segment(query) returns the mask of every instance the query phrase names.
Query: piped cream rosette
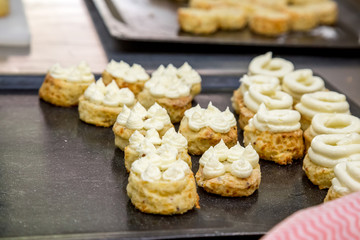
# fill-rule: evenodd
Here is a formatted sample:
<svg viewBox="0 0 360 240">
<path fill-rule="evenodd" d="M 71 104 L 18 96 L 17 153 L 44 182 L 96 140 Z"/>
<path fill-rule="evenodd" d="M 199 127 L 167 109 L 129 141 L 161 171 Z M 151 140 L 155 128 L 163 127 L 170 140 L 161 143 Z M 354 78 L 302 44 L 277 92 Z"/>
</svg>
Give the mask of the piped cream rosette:
<svg viewBox="0 0 360 240">
<path fill-rule="evenodd" d="M 312 140 L 315 136 L 323 134 L 335 134 L 360 133 L 360 119 L 354 116 L 348 114 L 330 113 L 319 113 L 314 116 L 311 123 L 310 127 L 304 132 L 304 136 L 306 148 L 307 149 L 309 148 Z"/>
<path fill-rule="evenodd" d="M 300 69 L 302 70 L 297 70 L 286 75 L 283 79 L 282 89 L 293 97 L 294 101 L 294 103 L 298 103 L 303 95 L 307 93 L 311 93 L 325 90 L 324 83 L 323 79 L 319 77 L 313 75 L 313 73 L 311 69 Z"/>
<path fill-rule="evenodd" d="M 137 95 L 143 88 L 145 83 L 149 78 L 149 76 L 141 65 L 137 64 L 134 64 L 131 66 L 127 63 L 123 61 L 118 62 L 111 60 L 102 74 L 102 77 L 105 84 L 109 84 L 114 80 L 120 88 L 129 88 L 133 93 Z"/>
<path fill-rule="evenodd" d="M 146 131 L 153 128 L 162 136 L 166 133 L 168 129 L 174 127 L 171 122 L 166 110 L 156 103 L 147 110 L 138 102 L 131 110 L 125 106 L 117 117 L 116 121 L 113 127 L 113 131 L 115 135 L 115 145 L 123 150 L 129 143 L 129 138 L 137 129 L 141 134 L 146 135 Z"/>
<path fill-rule="evenodd" d="M 258 155 L 251 145 L 249 145 L 244 149 L 237 141 L 237 144 L 229 149 L 222 140 L 214 147 L 211 146 L 202 156 L 199 161 L 200 165 L 198 172 L 196 174 L 196 180 L 198 185 L 211 193 L 218 194 L 222 196 L 234 197 L 247 196 L 251 195 L 259 187 L 261 179 L 261 175 Z"/>
<path fill-rule="evenodd" d="M 126 169 L 129 171 L 133 162 L 139 158 L 147 155 L 154 152 L 159 154 L 163 154 L 167 152 L 166 154 L 173 154 L 187 163 L 191 168 L 191 158 L 187 152 L 188 147 L 187 144 L 187 140 L 180 133 L 176 133 L 175 128 L 170 128 L 160 139 L 159 133 L 154 128 L 150 128 L 152 129 L 147 130 L 145 136 L 136 130 L 131 136 L 129 140 L 129 145 L 125 147 L 124 156 Z"/>
<path fill-rule="evenodd" d="M 91 83 L 95 82 L 95 78 L 86 62 L 83 61 L 75 67 L 65 68 L 61 67 L 58 63 L 53 65 L 48 71 L 43 83 L 39 90 L 39 95 L 43 100 L 51 103 L 55 105 L 67 107 L 77 105 L 80 97 Z"/>
<path fill-rule="evenodd" d="M 356 133 L 352 133 L 350 134 L 325 134 L 316 136 L 311 142 L 311 146 L 308 150 L 308 152 L 304 159 L 303 165 L 303 169 L 310 180 L 313 184 L 318 185 L 320 189 L 331 187 L 331 180 L 335 177 L 334 172 L 334 167 L 341 162 L 351 162 L 360 161 L 360 134 Z"/>
<path fill-rule="evenodd" d="M 250 62 L 249 67 L 249 75 L 264 75 L 276 77 L 282 80 L 283 77 L 294 70 L 294 66 L 291 62 L 281 58 L 272 58 L 272 52 L 267 52 L 266 54 L 256 57 Z"/>
<path fill-rule="evenodd" d="M 148 108 L 156 102 L 167 110 L 172 122 L 175 123 L 180 122 L 186 110 L 191 108 L 191 102 L 196 94 L 201 92 L 201 78 L 199 74 L 186 63 L 178 69 L 171 64 L 169 64 L 166 68 L 161 65 L 152 75 L 151 79 L 146 82 L 144 90 L 138 95 L 139 102 L 146 108 Z"/>
<path fill-rule="evenodd" d="M 126 88 L 120 89 L 114 81 L 107 86 L 105 86 L 101 78 L 96 83 L 92 83 L 86 90 L 83 96 L 80 97 L 78 111 L 79 109 L 79 116 L 82 121 L 99 126 L 109 127 L 113 125 L 115 121 L 118 114 L 120 113 L 124 106 L 133 106 L 135 103 L 135 96 L 130 90 Z"/>
<path fill-rule="evenodd" d="M 312 118 L 319 113 L 339 113 L 350 114 L 348 102 L 346 100 L 346 96 L 342 94 L 336 92 L 330 91 L 322 91 L 324 92 L 319 92 L 304 94 L 301 98 L 300 102 L 295 105 L 295 109 L 299 111 L 301 115 L 301 120 L 300 120 L 302 128 L 304 131 L 310 126 Z"/>
<path fill-rule="evenodd" d="M 186 111 L 185 115 L 180 124 L 179 132 L 188 140 L 189 154 L 200 155 L 210 147 L 216 145 L 222 138 L 227 146 L 231 146 L 235 145 L 237 141 L 237 130 L 235 117 L 232 112 L 230 112 L 229 108 L 222 112 L 210 102 L 205 110 L 198 105 Z"/>
<path fill-rule="evenodd" d="M 332 185 L 328 191 L 327 195 L 324 201 L 328 201 L 356 192 L 360 191 L 360 160 L 355 162 L 343 162 L 336 165 L 334 169 L 335 178 L 331 180 Z"/>
<path fill-rule="evenodd" d="M 127 193 L 133 205 L 141 211 L 147 213 L 168 215 L 177 214 L 181 214 L 195 207 L 199 208 L 199 198 L 196 190 L 196 186 L 194 176 L 187 163 L 181 159 L 177 159 L 176 151 L 175 153 L 172 148 L 167 151 L 162 151 L 152 152 L 134 162 L 131 167 L 127 188 Z M 166 146 L 170 145 L 162 145 Z"/>
<path fill-rule="evenodd" d="M 297 111 L 288 109 L 276 110 L 268 110 L 264 104 L 261 104 L 259 110 L 249 122 L 249 123 L 244 129 L 244 144 L 251 144 L 258 153 L 261 159 L 273 161 L 279 164 L 288 164 L 292 163 L 293 159 L 298 159 L 302 158 L 304 153 L 303 132 L 300 128 L 300 115 Z"/>
</svg>

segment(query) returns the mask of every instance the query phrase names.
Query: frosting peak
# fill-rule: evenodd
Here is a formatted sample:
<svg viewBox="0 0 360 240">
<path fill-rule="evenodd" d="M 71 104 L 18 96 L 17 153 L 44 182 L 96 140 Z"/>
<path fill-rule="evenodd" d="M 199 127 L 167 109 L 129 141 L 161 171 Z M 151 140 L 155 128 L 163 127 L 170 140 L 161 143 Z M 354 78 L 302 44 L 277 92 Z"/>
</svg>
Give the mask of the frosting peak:
<svg viewBox="0 0 360 240">
<path fill-rule="evenodd" d="M 149 79 L 149 76 L 142 67 L 138 64 L 133 64 L 130 68 L 130 65 L 122 61 L 118 62 L 111 60 L 108 64 L 106 68 L 106 71 L 112 75 L 112 76 L 123 79 L 126 82 L 130 83 L 134 83 L 138 81 L 145 81 Z"/>
<path fill-rule="evenodd" d="M 94 76 L 91 72 L 90 68 L 85 61 L 81 61 L 77 66 L 68 68 L 62 68 L 60 64 L 58 63 L 54 64 L 49 70 L 49 74 L 55 78 L 62 79 L 69 82 L 94 82 L 95 80 Z"/>
</svg>

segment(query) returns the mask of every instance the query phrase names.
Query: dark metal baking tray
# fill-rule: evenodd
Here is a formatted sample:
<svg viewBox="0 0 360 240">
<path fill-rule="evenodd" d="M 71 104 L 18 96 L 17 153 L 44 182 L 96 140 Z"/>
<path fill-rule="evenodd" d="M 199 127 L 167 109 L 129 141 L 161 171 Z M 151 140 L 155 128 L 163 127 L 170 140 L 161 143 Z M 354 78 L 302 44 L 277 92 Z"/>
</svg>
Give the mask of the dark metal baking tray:
<svg viewBox="0 0 360 240">
<path fill-rule="evenodd" d="M 114 137 L 111 128 L 103 128 L 89 125 L 79 120 L 77 108 L 62 108 L 51 105 L 38 99 L 37 92 L 44 76 L 0 76 L 0 226 L 0 237 L 10 238 L 27 237 L 27 239 L 86 239 L 153 238 L 182 238 L 218 236 L 225 237 L 234 236 L 255 239 L 264 234 L 276 224 L 298 210 L 322 203 L 327 190 L 320 190 L 309 181 L 301 169 L 302 161 L 295 161 L 291 166 L 282 166 L 266 161 L 260 160 L 262 176 L 260 187 L 253 195 L 245 198 L 226 198 L 208 193 L 198 187 L 201 209 L 192 210 L 182 215 L 174 216 L 161 216 L 142 213 L 135 209 L 126 195 L 127 174 L 123 162 L 123 152 L 114 146 Z M 239 86 L 239 75 L 235 76 L 203 76 L 203 92 L 195 98 L 194 104 L 200 103 L 204 108 L 210 101 L 222 110 L 231 105 L 230 100 L 233 90 Z M 353 115 L 360 116 L 360 107 L 349 101 Z M 198 170 L 198 157 L 192 157 L 194 171 Z M 27 89 L 18 88 L 26 81 Z M 239 131 L 240 142 L 243 134 Z M 334 87 L 327 85 L 330 90 Z"/>
<path fill-rule="evenodd" d="M 360 31 L 358 27 L 360 24 L 360 3 L 356 0 L 345 0 L 337 1 L 339 8 L 339 21 L 333 26 L 320 26 L 308 32 L 292 32 L 276 37 L 266 37 L 254 34 L 247 28 L 241 31 L 220 31 L 214 34 L 207 36 L 198 36 L 185 33 L 179 30 L 176 11 L 178 7 L 187 5 L 183 1 L 165 0 L 94 0 L 95 4 L 103 19 L 108 30 L 113 37 L 123 40 L 134 41 L 183 43 L 249 46 L 266 46 L 277 47 L 310 48 L 359 49 L 360 45 L 359 41 Z"/>
</svg>

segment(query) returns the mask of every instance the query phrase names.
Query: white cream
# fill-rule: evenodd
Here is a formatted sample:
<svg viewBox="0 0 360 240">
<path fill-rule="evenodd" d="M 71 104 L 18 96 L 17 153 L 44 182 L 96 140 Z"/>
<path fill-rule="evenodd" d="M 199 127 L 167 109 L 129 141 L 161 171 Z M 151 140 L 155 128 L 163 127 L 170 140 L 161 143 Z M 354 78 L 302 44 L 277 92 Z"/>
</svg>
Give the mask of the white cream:
<svg viewBox="0 0 360 240">
<path fill-rule="evenodd" d="M 129 145 L 136 149 L 138 145 L 139 146 L 145 139 L 145 138 L 140 132 L 136 130 L 130 137 L 129 140 Z"/>
<path fill-rule="evenodd" d="M 161 158 L 162 160 L 160 165 L 159 166 L 161 170 L 167 169 L 169 166 L 171 164 L 177 160 L 177 157 L 178 151 L 174 146 L 167 144 L 163 144 L 157 149 L 157 153 Z"/>
<path fill-rule="evenodd" d="M 249 144 L 245 149 L 243 152 L 243 158 L 247 160 L 252 166 L 254 169 L 259 163 L 259 156 L 255 149 L 253 148 L 251 144 Z"/>
<path fill-rule="evenodd" d="M 313 73 L 311 69 L 300 69 L 302 70 L 297 70 L 288 74 L 284 77 L 282 87 L 283 91 L 284 91 L 290 94 L 296 101 L 300 101 L 301 98 L 303 94 L 316 92 L 318 91 L 322 91 L 325 89 L 324 85 L 324 81 L 320 77 L 314 76 L 313 77 Z"/>
<path fill-rule="evenodd" d="M 322 92 L 318 92 L 306 94 L 303 95 L 299 103 L 295 105 L 295 109 L 299 111 L 302 115 L 311 120 L 315 114 L 320 113 L 341 113 L 350 114 L 349 105 L 347 101 L 345 95 L 336 92 L 328 91 L 324 91 Z"/>
<path fill-rule="evenodd" d="M 267 52 L 266 54 L 256 57 L 250 62 L 249 67 L 249 74 L 252 75 L 263 75 L 276 77 L 281 79 L 287 74 L 293 71 L 294 70 L 294 66 L 291 62 L 281 58 L 272 58 L 272 52 Z"/>
<path fill-rule="evenodd" d="M 261 75 L 259 75 L 249 76 L 245 74 L 239 81 L 240 81 L 241 85 L 240 84 L 240 89 L 243 95 L 248 91 L 250 86 L 253 85 L 263 85 L 267 86 L 271 88 L 275 88 L 278 90 L 282 89 L 281 88 L 280 86 L 280 82 L 278 78 L 269 76 Z"/>
<path fill-rule="evenodd" d="M 155 130 L 157 129 L 152 128 L 148 130 L 147 131 L 145 137 L 149 141 L 153 144 L 156 145 L 160 145 L 162 142 L 161 137 L 160 139 L 159 133 Z"/>
<path fill-rule="evenodd" d="M 221 140 L 218 144 L 214 146 L 214 150 L 218 160 L 220 161 L 224 161 L 226 160 L 228 156 L 228 152 L 229 150 L 225 143 L 224 142 L 222 138 Z"/>
<path fill-rule="evenodd" d="M 143 181 L 152 182 L 160 180 L 162 176 L 160 169 L 157 166 L 150 164 L 146 169 L 145 171 L 141 173 L 141 177 Z"/>
<path fill-rule="evenodd" d="M 156 151 L 156 147 L 147 139 L 145 138 L 138 146 L 137 144 L 136 150 L 139 154 L 140 156 L 145 155 L 152 153 Z"/>
<path fill-rule="evenodd" d="M 125 125 L 126 128 L 130 129 L 139 130 L 143 128 L 144 126 L 144 122 L 140 116 L 136 114 L 136 112 L 135 111 L 131 111 L 129 116 Z"/>
<path fill-rule="evenodd" d="M 224 174 L 226 170 L 224 164 L 221 163 L 216 156 L 217 155 L 212 155 L 211 157 L 206 163 L 203 168 L 203 174 L 205 178 L 214 178 L 220 176 Z"/>
<path fill-rule="evenodd" d="M 254 126 L 257 130 L 265 132 L 265 131 L 277 133 L 275 132 L 292 132 L 297 130 L 301 128 L 300 119 L 301 118 L 300 113 L 294 110 L 285 109 L 279 110 L 267 110 L 264 104 L 261 104 L 259 110 L 249 122 L 249 126 Z"/>
<path fill-rule="evenodd" d="M 182 149 L 186 149 L 187 151 L 188 145 L 187 139 L 180 133 L 177 133 L 174 128 L 170 128 L 164 135 L 162 138 L 162 143 L 165 144 L 169 144 L 175 147 L 180 151 Z"/>
<path fill-rule="evenodd" d="M 244 151 L 245 150 L 238 142 L 237 144 L 229 149 L 227 153 L 227 161 L 231 163 L 241 159 L 243 157 Z"/>
<path fill-rule="evenodd" d="M 339 114 L 335 113 L 331 114 L 325 113 L 321 113 L 315 115 L 312 120 L 311 125 L 309 128 L 310 134 L 313 136 L 324 134 L 337 134 L 356 133 L 360 133 L 360 119 L 354 116 L 346 114 Z"/>
<path fill-rule="evenodd" d="M 86 62 L 82 61 L 75 67 L 66 68 L 62 68 L 60 64 L 54 64 L 49 70 L 49 74 L 53 77 L 58 79 L 62 79 L 69 82 L 82 82 L 87 83 L 96 81 L 95 80 L 94 76 L 92 73 L 90 68 L 87 64 Z"/>
<path fill-rule="evenodd" d="M 171 181 L 178 181 L 184 178 L 185 177 L 185 173 L 184 171 L 180 169 L 175 166 L 171 166 L 173 167 L 170 167 L 166 170 L 164 172 L 162 176 L 164 180 Z"/>
<path fill-rule="evenodd" d="M 245 178 L 249 177 L 252 173 L 253 169 L 252 165 L 247 161 L 244 159 L 240 159 L 235 161 L 234 161 L 231 166 L 231 174 L 237 177 L 241 178 Z"/>
<path fill-rule="evenodd" d="M 111 60 L 108 64 L 106 68 L 106 71 L 112 75 L 112 76 L 123 79 L 126 82 L 130 83 L 134 83 L 138 81 L 145 81 L 149 79 L 149 76 L 144 69 L 140 65 L 136 64 L 133 64 L 130 68 L 130 65 L 122 61 L 118 62 Z"/>
<path fill-rule="evenodd" d="M 278 90 L 278 88 L 274 85 L 252 85 L 249 89 L 244 95 L 244 102 L 245 106 L 253 112 L 256 113 L 263 102 L 268 109 L 274 110 L 275 109 L 292 109 L 293 102 L 293 98 L 288 94 L 284 92 Z"/>
<path fill-rule="evenodd" d="M 325 134 L 316 136 L 311 142 L 311 146 L 308 151 L 308 155 L 311 161 L 317 165 L 329 168 L 333 168 L 337 164 L 341 162 L 354 161 L 360 160 L 360 134 L 356 133 L 352 133 L 350 134 Z"/>
<path fill-rule="evenodd" d="M 125 104 L 124 107 L 123 107 L 121 112 L 120 113 L 117 117 L 117 118 L 116 122 L 124 126 L 125 126 L 128 119 L 130 115 L 131 111 Z"/>
<path fill-rule="evenodd" d="M 357 162 L 345 162 L 337 164 L 334 169 L 335 177 L 332 181 L 332 184 L 334 191 L 342 195 L 351 194 L 349 193 L 360 191 L 360 161 L 355 161 Z"/>
</svg>

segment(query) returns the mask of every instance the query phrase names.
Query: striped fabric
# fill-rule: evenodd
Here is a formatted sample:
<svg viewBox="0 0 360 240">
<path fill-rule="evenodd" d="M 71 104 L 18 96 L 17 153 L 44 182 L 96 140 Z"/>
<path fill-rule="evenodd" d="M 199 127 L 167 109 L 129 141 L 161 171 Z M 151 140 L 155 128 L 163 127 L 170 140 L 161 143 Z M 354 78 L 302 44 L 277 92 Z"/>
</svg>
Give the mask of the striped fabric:
<svg viewBox="0 0 360 240">
<path fill-rule="evenodd" d="M 261 240 L 310 240 L 314 239 L 319 240 L 360 240 L 360 191 L 347 196 L 313 207 L 302 210 L 299 211 L 290 216 L 270 230 Z"/>
</svg>

